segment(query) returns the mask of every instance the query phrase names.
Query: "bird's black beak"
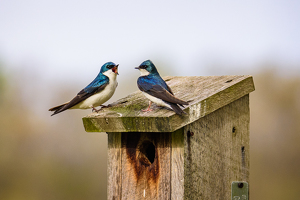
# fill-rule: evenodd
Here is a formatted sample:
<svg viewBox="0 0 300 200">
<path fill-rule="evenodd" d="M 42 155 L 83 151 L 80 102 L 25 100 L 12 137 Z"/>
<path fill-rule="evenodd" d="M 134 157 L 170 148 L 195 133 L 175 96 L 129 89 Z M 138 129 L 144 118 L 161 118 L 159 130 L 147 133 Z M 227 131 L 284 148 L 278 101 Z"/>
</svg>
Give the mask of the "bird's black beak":
<svg viewBox="0 0 300 200">
<path fill-rule="evenodd" d="M 116 65 L 116 66 L 112 68 L 112 71 L 118 75 L 119 75 L 118 72 L 118 68 L 119 64 Z"/>
<path fill-rule="evenodd" d="M 140 67 L 135 67 L 135 69 L 140 69 Z"/>
</svg>

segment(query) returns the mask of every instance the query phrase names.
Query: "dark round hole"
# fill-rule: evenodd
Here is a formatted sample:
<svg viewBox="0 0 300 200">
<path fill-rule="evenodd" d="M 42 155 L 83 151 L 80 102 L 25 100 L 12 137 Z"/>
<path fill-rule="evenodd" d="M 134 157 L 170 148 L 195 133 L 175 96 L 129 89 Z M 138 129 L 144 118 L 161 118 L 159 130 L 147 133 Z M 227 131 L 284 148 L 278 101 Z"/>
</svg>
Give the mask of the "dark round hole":
<svg viewBox="0 0 300 200">
<path fill-rule="evenodd" d="M 152 164 L 154 162 L 155 158 L 155 147 L 153 143 L 149 141 L 144 141 L 141 145 L 139 149 L 139 150 L 142 155 L 140 155 L 144 158 L 139 159 L 145 164 L 149 163 L 143 159 L 145 159 L 145 158 Z"/>
<path fill-rule="evenodd" d="M 238 183 L 238 187 L 241 188 L 243 188 L 244 184 L 242 183 Z"/>
</svg>

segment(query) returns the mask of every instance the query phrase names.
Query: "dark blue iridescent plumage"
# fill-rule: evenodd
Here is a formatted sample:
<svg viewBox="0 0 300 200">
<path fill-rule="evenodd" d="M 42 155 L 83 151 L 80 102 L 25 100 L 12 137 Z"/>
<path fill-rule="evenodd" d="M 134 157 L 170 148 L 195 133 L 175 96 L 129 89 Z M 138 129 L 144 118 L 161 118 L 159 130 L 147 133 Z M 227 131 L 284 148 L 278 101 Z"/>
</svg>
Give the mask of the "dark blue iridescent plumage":
<svg viewBox="0 0 300 200">
<path fill-rule="evenodd" d="M 142 75 L 138 78 L 137 83 L 139 89 L 149 95 L 155 98 L 162 100 L 165 104 L 166 106 L 171 108 L 178 114 L 182 114 L 185 112 L 177 105 L 188 105 L 188 103 L 177 98 L 174 95 L 170 88 L 163 79 L 162 79 L 153 63 L 149 60 L 145 60 L 140 66 L 136 68 L 140 70 Z M 150 111 L 151 109 L 150 110 L 151 103 L 149 103 L 149 107 L 146 111 Z"/>
<path fill-rule="evenodd" d="M 158 85 L 165 89 L 169 92 L 170 92 L 168 87 L 164 80 L 162 79 L 158 73 L 154 74 L 150 74 L 147 76 L 140 76 L 137 81 L 138 86 L 143 88 L 145 90 L 150 90 L 153 86 L 154 85 Z"/>
<path fill-rule="evenodd" d="M 98 88 L 103 85 L 107 84 L 109 82 L 109 78 L 101 73 L 101 70 L 100 72 L 94 80 L 87 86 L 83 89 L 84 92 L 91 93 L 93 92 Z"/>
<path fill-rule="evenodd" d="M 97 76 L 91 83 L 78 93 L 78 94 L 91 93 L 95 93 L 95 91 L 100 90 L 98 89 L 108 84 L 109 82 L 109 78 L 103 74 L 103 73 L 116 66 L 116 64 L 112 62 L 107 62 L 102 66 L 98 75 Z"/>
<path fill-rule="evenodd" d="M 143 68 L 149 72 L 149 75 L 145 76 L 140 76 L 137 81 L 138 86 L 143 88 L 144 90 L 148 90 L 152 88 L 154 84 L 155 85 L 159 85 L 165 89 L 170 92 L 168 87 L 164 80 L 162 79 L 153 63 L 149 60 L 145 60 L 139 67 L 139 68 Z"/>
</svg>

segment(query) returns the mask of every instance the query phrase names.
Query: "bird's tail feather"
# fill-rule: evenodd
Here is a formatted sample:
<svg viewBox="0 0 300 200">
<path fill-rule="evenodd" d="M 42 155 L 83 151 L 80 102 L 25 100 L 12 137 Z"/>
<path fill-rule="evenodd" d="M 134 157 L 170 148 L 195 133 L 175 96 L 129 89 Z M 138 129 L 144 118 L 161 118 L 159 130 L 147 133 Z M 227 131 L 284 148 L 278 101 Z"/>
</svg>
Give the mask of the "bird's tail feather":
<svg viewBox="0 0 300 200">
<path fill-rule="evenodd" d="M 185 102 L 187 104 L 182 105 L 184 104 L 177 104 L 179 105 L 183 108 L 185 108 L 184 105 L 190 105 L 188 104 L 194 100 L 190 100 Z"/>
<path fill-rule="evenodd" d="M 66 102 L 66 103 L 59 105 L 49 109 L 49 111 L 54 111 L 54 113 L 50 116 L 52 116 L 60 112 L 62 112 L 61 109 L 62 108 L 67 104 L 70 102 Z"/>
<path fill-rule="evenodd" d="M 68 103 L 68 102 L 63 104 L 50 108 L 49 111 L 54 111 L 58 110 Z"/>
<path fill-rule="evenodd" d="M 175 113 L 180 115 L 187 114 L 187 113 L 182 110 L 177 104 L 170 104 L 171 108 L 175 111 Z"/>
</svg>

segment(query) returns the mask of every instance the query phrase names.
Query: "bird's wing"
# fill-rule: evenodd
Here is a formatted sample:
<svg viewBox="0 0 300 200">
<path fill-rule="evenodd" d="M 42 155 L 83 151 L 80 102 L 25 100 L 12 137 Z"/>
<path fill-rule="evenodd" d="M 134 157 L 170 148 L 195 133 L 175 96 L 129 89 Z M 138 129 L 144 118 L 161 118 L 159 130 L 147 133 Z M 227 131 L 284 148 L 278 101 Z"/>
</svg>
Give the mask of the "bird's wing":
<svg viewBox="0 0 300 200">
<path fill-rule="evenodd" d="M 102 91 L 109 82 L 109 78 L 106 76 L 102 74 L 100 75 L 98 75 L 91 83 L 78 93 L 78 95 L 82 93 L 92 93 L 94 94 L 99 92 Z"/>
<path fill-rule="evenodd" d="M 104 74 L 102 77 L 99 77 L 99 76 L 93 80 L 90 84 L 79 92 L 70 102 L 66 104 L 62 107 L 54 112 L 52 115 L 54 115 L 70 108 L 74 106 L 88 98 L 93 95 L 100 92 L 108 85 L 109 81 L 108 76 L 107 78 Z"/>
<path fill-rule="evenodd" d="M 174 95 L 170 87 L 166 84 L 168 91 L 173 95 Z"/>
<path fill-rule="evenodd" d="M 177 104 L 188 105 L 188 102 L 186 102 L 177 98 L 176 97 L 161 86 L 159 85 L 152 85 L 151 83 L 144 81 L 138 80 L 138 86 L 140 90 L 147 93 L 148 94 L 160 99 L 164 100 L 164 101 Z"/>
</svg>

